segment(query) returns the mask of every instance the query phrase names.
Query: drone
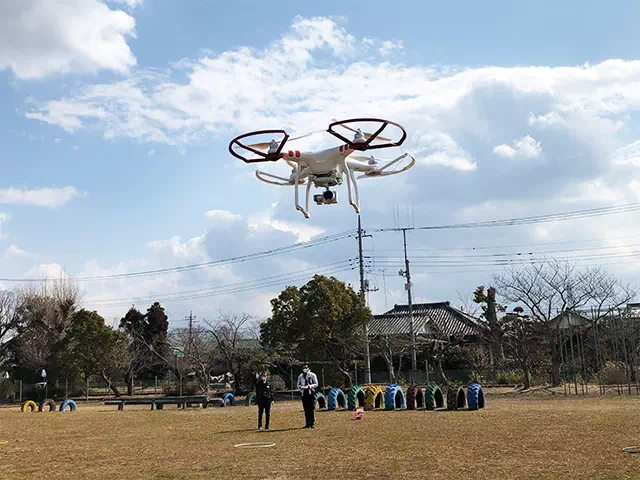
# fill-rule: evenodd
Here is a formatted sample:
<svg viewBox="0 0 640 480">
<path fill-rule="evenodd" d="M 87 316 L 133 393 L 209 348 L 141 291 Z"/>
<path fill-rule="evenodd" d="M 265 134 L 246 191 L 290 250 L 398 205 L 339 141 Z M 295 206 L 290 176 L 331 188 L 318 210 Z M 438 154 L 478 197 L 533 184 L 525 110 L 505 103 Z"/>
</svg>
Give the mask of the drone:
<svg viewBox="0 0 640 480">
<path fill-rule="evenodd" d="M 262 130 L 246 133 L 235 138 L 229 143 L 229 152 L 235 157 L 247 163 L 270 162 L 285 161 L 293 170 L 288 178 L 256 169 L 255 176 L 261 181 L 270 184 L 282 186 L 294 186 L 296 209 L 309 219 L 310 190 L 312 185 L 318 188 L 324 188 L 325 192 L 312 196 L 317 205 L 337 204 L 337 193 L 330 189 L 342 184 L 346 179 L 349 202 L 356 212 L 360 213 L 360 203 L 357 179 L 381 177 L 399 174 L 414 166 L 416 158 L 406 153 L 392 160 L 377 159 L 373 156 L 352 156 L 352 153 L 400 146 L 408 136 L 401 125 L 387 120 L 374 118 L 355 118 L 331 123 L 326 131 L 338 139 L 342 144 L 319 151 L 309 152 L 283 148 L 288 143 L 320 132 L 303 133 L 292 138 L 285 130 Z M 249 137 L 268 134 L 285 136 L 279 143 L 274 138 L 269 142 L 256 143 L 247 145 L 242 142 Z M 395 142 L 388 138 L 378 136 L 389 124 L 401 129 L 401 138 Z M 382 125 L 373 133 L 364 132 L 359 128 L 353 128 L 349 125 L 357 122 L 375 122 Z M 299 202 L 299 187 L 306 184 L 306 200 L 304 209 Z M 251 158 L 247 158 L 239 153 L 238 149 L 244 149 L 255 155 Z M 345 134 L 353 137 L 348 138 L 333 129 L 336 127 L 342 128 Z M 357 178 L 354 172 L 362 173 Z"/>
</svg>

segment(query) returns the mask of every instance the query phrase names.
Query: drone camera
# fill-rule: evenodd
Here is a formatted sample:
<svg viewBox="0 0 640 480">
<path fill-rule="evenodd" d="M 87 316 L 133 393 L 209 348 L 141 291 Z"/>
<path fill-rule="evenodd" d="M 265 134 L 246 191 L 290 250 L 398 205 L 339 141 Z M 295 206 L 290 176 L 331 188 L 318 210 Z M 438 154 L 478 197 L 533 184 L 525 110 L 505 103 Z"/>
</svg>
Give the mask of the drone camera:
<svg viewBox="0 0 640 480">
<path fill-rule="evenodd" d="M 327 190 L 321 194 L 314 195 L 314 201 L 317 205 L 326 204 L 337 204 L 337 193 L 329 190 Z"/>
</svg>

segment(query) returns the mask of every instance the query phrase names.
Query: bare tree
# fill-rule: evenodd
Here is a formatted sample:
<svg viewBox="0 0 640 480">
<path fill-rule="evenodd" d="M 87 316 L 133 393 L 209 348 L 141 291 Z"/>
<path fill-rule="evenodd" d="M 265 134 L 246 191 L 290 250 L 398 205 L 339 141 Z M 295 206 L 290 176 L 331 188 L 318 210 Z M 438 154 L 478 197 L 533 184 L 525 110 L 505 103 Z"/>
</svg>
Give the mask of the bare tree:
<svg viewBox="0 0 640 480">
<path fill-rule="evenodd" d="M 465 313 L 472 316 L 477 316 L 477 315 L 481 309 L 477 302 L 475 300 L 473 296 L 468 294 L 463 294 L 457 291 L 457 295 L 460 306 L 460 310 Z"/>
<path fill-rule="evenodd" d="M 215 361 L 216 351 L 216 346 L 205 328 L 197 326 L 191 329 L 184 328 L 177 329 L 170 332 L 169 341 L 172 345 L 178 345 L 182 347 L 184 355 L 177 363 L 177 367 L 180 371 L 181 377 L 194 377 L 201 392 L 207 395 L 210 381 L 210 375 Z"/>
<path fill-rule="evenodd" d="M 246 314 L 241 314 L 227 313 L 219 311 L 219 318 L 215 323 L 205 319 L 204 321 L 209 328 L 209 332 L 215 340 L 218 352 L 225 366 L 233 376 L 234 381 L 234 385 L 236 392 L 240 389 L 242 384 L 243 364 L 249 361 L 251 361 L 258 346 L 258 339 L 254 337 L 255 329 L 252 324 L 253 316 Z"/>
<path fill-rule="evenodd" d="M 17 341 L 24 330 L 25 325 L 23 316 L 19 312 L 18 298 L 15 292 L 6 290 L 0 291 L 0 365 L 2 365 L 8 354 L 10 347 Z"/>
<path fill-rule="evenodd" d="M 398 383 L 399 378 L 402 370 L 402 356 L 411 349 L 411 339 L 404 335 L 393 335 L 384 333 L 377 335 L 371 339 L 370 344 L 373 356 L 381 357 L 386 363 L 389 379 L 391 383 Z M 395 368 L 395 359 L 398 359 L 398 369 Z"/>
<path fill-rule="evenodd" d="M 555 387 L 560 384 L 561 353 L 559 339 L 560 323 L 554 319 L 561 313 L 567 311 L 576 311 L 585 308 L 594 302 L 599 305 L 605 305 L 625 303 L 633 291 L 628 288 L 622 288 L 618 282 L 599 268 L 579 270 L 576 265 L 566 261 L 551 260 L 540 264 L 525 264 L 518 268 L 514 267 L 506 269 L 503 274 L 495 275 L 493 280 L 501 297 L 509 304 L 524 306 L 528 311 L 529 319 L 539 324 L 541 334 L 550 350 L 552 371 L 551 372 L 552 383 Z"/>
<path fill-rule="evenodd" d="M 501 320 L 503 330 L 504 334 L 502 338 L 505 345 L 519 367 L 522 371 L 524 388 L 526 390 L 531 388 L 531 369 L 533 360 L 535 353 L 539 348 L 540 336 L 540 324 L 530 319 L 528 315 L 522 315 L 523 311 L 522 307 L 516 307 L 513 312 L 507 313 Z"/>
<path fill-rule="evenodd" d="M 24 333 L 16 343 L 17 354 L 23 365 L 33 368 L 40 368 L 47 367 L 51 372 L 49 378 L 55 382 L 57 369 L 56 360 L 56 348 L 64 338 L 71 324 L 73 316 L 80 306 L 82 294 L 76 282 L 68 277 L 62 276 L 56 280 L 45 280 L 16 289 L 18 313 L 27 327 Z"/>
</svg>

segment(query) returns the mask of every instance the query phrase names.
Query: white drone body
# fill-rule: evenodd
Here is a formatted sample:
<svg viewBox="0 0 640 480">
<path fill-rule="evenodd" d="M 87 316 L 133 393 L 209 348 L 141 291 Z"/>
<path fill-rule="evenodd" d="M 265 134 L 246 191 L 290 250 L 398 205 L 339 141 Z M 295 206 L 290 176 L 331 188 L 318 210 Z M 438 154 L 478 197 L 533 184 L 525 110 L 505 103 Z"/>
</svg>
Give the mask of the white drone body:
<svg viewBox="0 0 640 480">
<path fill-rule="evenodd" d="M 242 147 L 260 154 L 269 161 L 284 160 L 293 170 L 288 178 L 259 170 L 255 172 L 257 178 L 266 183 L 283 186 L 293 186 L 295 191 L 295 206 L 306 218 L 310 218 L 309 211 L 311 186 L 326 189 L 322 194 L 314 195 L 314 200 L 317 205 L 338 203 L 336 193 L 330 189 L 346 181 L 349 202 L 357 213 L 361 210 L 357 179 L 394 175 L 406 171 L 415 164 L 415 159 L 407 153 L 389 161 L 377 160 L 373 155 L 369 157 L 351 157 L 356 150 L 361 151 L 373 148 L 382 148 L 386 146 L 370 145 L 377 135 L 364 133 L 359 129 L 355 130 L 341 124 L 349 121 L 333 123 L 356 133 L 351 141 L 331 131 L 331 125 L 329 131 L 346 142 L 341 145 L 315 152 L 292 150 L 288 150 L 274 140 L 268 143 L 263 143 L 246 146 L 235 140 L 229 146 L 231 153 L 249 163 L 262 160 L 247 160 L 233 152 L 231 147 L 235 141 Z M 305 207 L 301 206 L 299 200 L 299 186 L 306 184 Z M 266 153 L 258 152 L 251 147 L 268 148 Z M 401 168 L 393 171 L 389 167 L 401 165 L 400 161 L 404 164 Z M 305 134 L 289 140 L 296 140 L 310 134 Z M 362 174 L 356 177 L 355 172 Z"/>
</svg>

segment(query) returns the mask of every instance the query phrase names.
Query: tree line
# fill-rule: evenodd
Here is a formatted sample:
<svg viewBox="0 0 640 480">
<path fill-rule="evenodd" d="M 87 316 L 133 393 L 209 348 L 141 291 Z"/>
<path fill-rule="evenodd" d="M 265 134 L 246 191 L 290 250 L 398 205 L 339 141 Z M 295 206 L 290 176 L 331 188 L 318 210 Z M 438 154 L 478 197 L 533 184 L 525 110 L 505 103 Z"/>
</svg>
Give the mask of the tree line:
<svg viewBox="0 0 640 480">
<path fill-rule="evenodd" d="M 410 368 L 411 342 L 407 335 L 387 334 L 365 338 L 364 327 L 373 317 L 361 293 L 334 277 L 316 275 L 302 287 L 289 286 L 271 301 L 271 316 L 261 320 L 246 314 L 220 311 L 192 327 L 169 328 L 169 318 L 159 301 L 140 311 L 134 305 L 125 312 L 117 326 L 109 326 L 98 312 L 82 308 L 82 293 L 75 282 L 68 278 L 0 291 L 0 372 L 8 371 L 10 378 L 36 383 L 42 368 L 48 372 L 47 382 L 57 392 L 70 379 L 74 385 L 84 385 L 89 377 L 99 376 L 115 395 L 133 394 L 135 381 L 172 377 L 180 387 L 180 393 L 207 393 L 214 377 L 227 374 L 237 392 L 252 388 L 256 371 L 267 368 L 282 379 L 281 389 L 292 384 L 292 369 L 304 360 L 322 367 L 329 385 L 352 385 L 355 368 L 363 366 L 363 350 L 368 340 L 374 367 L 386 369 L 390 382 L 398 382 Z M 435 327 L 415 341 L 421 362 L 427 361 L 435 370 L 435 382 L 448 383 L 448 369 L 517 371 L 518 382 L 528 389 L 534 382 L 558 385 L 566 378 L 594 378 L 611 362 L 635 380 L 640 338 L 630 311 L 624 308 L 637 294 L 636 288 L 622 283 L 601 268 L 580 268 L 567 262 L 549 261 L 538 264 L 523 264 L 493 276 L 489 286 L 479 286 L 463 310 L 476 316 L 478 327 L 473 337 L 446 335 Z M 126 392 L 117 387 L 126 384 Z"/>
</svg>

